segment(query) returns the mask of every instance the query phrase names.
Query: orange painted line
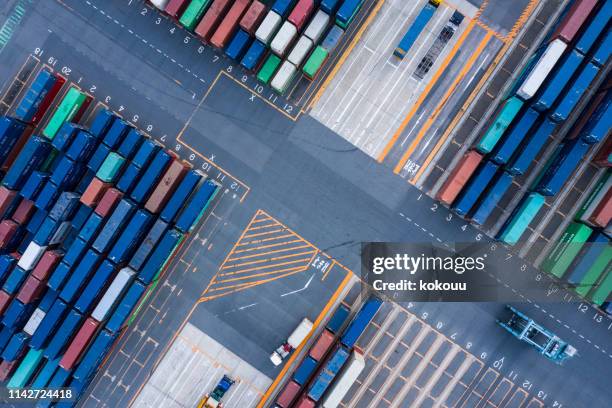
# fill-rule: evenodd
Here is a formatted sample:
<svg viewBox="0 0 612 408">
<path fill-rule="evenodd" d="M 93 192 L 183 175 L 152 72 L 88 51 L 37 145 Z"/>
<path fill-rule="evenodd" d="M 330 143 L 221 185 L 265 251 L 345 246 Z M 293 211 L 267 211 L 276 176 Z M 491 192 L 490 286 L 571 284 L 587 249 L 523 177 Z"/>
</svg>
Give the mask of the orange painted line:
<svg viewBox="0 0 612 408">
<path fill-rule="evenodd" d="M 425 100 L 429 93 L 440 78 L 455 55 L 475 25 L 474 19 L 468 25 L 460 37 L 455 45 L 446 58 L 442 63 L 440 67 L 432 77 L 430 81 L 414 104 L 412 108 L 402 122 L 400 126 L 377 159 L 378 163 L 382 163 L 407 126 Z"/>
<path fill-rule="evenodd" d="M 294 361 L 308 342 L 309 338 L 314 334 L 314 330 L 312 330 L 293 353 L 288 358 L 283 368 L 268 388 L 259 402 L 256 408 L 263 408 L 266 403 L 284 377 Z M 339 296 L 351 279 L 353 275 L 352 273 L 347 273 L 345 277 L 328 301 L 318 316 L 313 325 L 313 327 L 317 327 L 325 317 Z"/>
<path fill-rule="evenodd" d="M 269 251 L 262 253 L 254 254 L 241 257 L 233 258 L 231 260 L 232 262 L 235 261 L 254 258 L 263 257 L 277 253 L 280 253 L 299 249 L 310 248 L 308 244 L 295 247 L 291 247 Z M 251 264 L 251 261 L 246 263 L 239 263 L 227 265 L 224 268 L 224 269 L 237 267 Z M 275 257 L 273 258 L 267 258 L 258 260 L 257 262 L 271 261 L 276 260 L 283 257 Z M 296 256 L 296 254 L 291 254 L 283 256 L 286 257 Z"/>
<path fill-rule="evenodd" d="M 300 272 L 306 270 L 308 267 L 308 260 L 310 260 L 306 258 L 302 260 L 305 265 L 295 266 L 290 267 L 251 275 L 234 278 L 219 280 L 216 282 L 220 285 L 225 283 L 243 281 L 247 279 L 268 276 L 276 274 L 283 274 L 287 272 Z M 235 287 L 236 285 L 224 285 L 219 288 L 215 288 L 211 289 L 211 292 Z M 254 283 L 259 282 L 259 280 L 249 282 Z M 243 284 L 239 284 L 236 286 L 245 285 Z"/>
<path fill-rule="evenodd" d="M 253 234 L 245 235 L 244 238 L 250 238 L 259 236 L 263 236 L 277 233 L 284 232 L 284 228 L 279 228 L 279 229 L 271 231 L 267 231 L 267 232 Z"/>
<path fill-rule="evenodd" d="M 518 33 L 522 28 L 533 13 L 535 9 L 539 2 L 539 0 L 530 0 L 529 2 L 519 17 L 510 31 L 506 37 L 506 40 L 509 41 L 516 37 Z"/>
<path fill-rule="evenodd" d="M 236 246 L 243 246 L 256 244 L 264 242 L 267 242 L 290 237 L 295 236 L 293 233 L 289 233 L 289 234 L 263 239 L 248 241 L 244 243 L 240 243 Z"/>
<path fill-rule="evenodd" d="M 234 251 L 235 254 L 253 251 L 259 250 L 267 248 L 270 248 L 282 245 L 286 245 L 299 242 L 304 242 L 304 241 L 300 239 L 296 239 L 296 240 L 280 242 L 280 243 L 265 245 L 251 248 Z M 287 236 L 291 236 L 293 235 L 289 235 Z M 231 258 L 234 259 L 236 258 Z"/>
<path fill-rule="evenodd" d="M 292 261 L 288 261 L 270 265 L 265 265 L 251 268 L 243 269 L 238 271 L 221 274 L 218 275 L 220 276 L 225 276 L 239 274 L 243 274 L 243 273 L 266 269 L 293 264 L 304 260 L 294 260 Z M 250 275 L 253 276 L 258 276 L 256 275 Z"/>
<path fill-rule="evenodd" d="M 409 158 L 409 154 L 415 150 L 420 141 L 429 130 L 438 117 L 450 98 L 454 93 L 459 84 L 465 77 L 476 61 L 481 55 L 488 44 L 492 37 L 492 32 L 487 32 L 483 39 L 479 44 L 475 51 L 470 57 L 459 73 L 434 110 L 423 125 L 416 138 L 411 144 L 400 160 L 401 167 L 403 167 Z M 432 151 L 428 156 L 426 160 L 411 181 L 414 184 L 420 177 L 438 151 L 445 142 L 450 134 L 444 134 L 437 142 Z"/>
<path fill-rule="evenodd" d="M 278 223 L 274 222 L 274 223 L 263 225 L 255 227 L 252 227 L 248 230 L 251 231 L 259 230 L 272 227 L 278 227 L 279 225 Z"/>
</svg>

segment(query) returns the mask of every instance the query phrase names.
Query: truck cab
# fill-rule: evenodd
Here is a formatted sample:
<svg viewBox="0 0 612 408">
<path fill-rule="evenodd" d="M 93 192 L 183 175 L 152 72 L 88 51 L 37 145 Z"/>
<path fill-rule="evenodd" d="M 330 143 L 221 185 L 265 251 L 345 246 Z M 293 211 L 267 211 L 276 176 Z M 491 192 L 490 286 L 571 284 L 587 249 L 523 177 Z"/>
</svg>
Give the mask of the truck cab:
<svg viewBox="0 0 612 408">
<path fill-rule="evenodd" d="M 270 355 L 270 359 L 275 366 L 279 366 L 286 357 L 290 354 L 292 350 L 298 347 L 311 331 L 313 327 L 313 323 L 308 319 L 304 318 L 283 344 L 282 344 Z"/>
</svg>

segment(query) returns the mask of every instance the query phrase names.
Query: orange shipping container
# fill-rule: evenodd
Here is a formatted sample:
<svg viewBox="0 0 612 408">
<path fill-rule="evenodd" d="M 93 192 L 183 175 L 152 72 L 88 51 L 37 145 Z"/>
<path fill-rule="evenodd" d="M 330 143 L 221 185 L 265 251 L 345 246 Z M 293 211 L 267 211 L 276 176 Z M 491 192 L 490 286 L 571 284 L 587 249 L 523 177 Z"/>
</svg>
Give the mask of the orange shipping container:
<svg viewBox="0 0 612 408">
<path fill-rule="evenodd" d="M 106 183 L 99 179 L 94 177 L 81 197 L 80 200 L 83 204 L 89 207 L 92 207 L 96 205 L 110 186 L 110 183 Z"/>
<path fill-rule="evenodd" d="M 166 171 L 162 178 L 155 188 L 145 205 L 145 209 L 154 214 L 159 212 L 163 208 L 174 192 L 176 188 L 184 176 L 187 170 L 186 166 L 181 161 L 173 161 Z"/>
<path fill-rule="evenodd" d="M 211 35 L 212 35 L 219 23 L 223 14 L 224 14 L 231 2 L 228 0 L 214 0 L 214 1 L 196 28 L 195 32 L 203 41 L 208 41 Z"/>
<path fill-rule="evenodd" d="M 219 48 L 224 48 L 235 32 L 238 26 L 240 20 L 249 5 L 250 0 L 236 0 L 224 18 L 211 39 L 211 44 Z"/>
<path fill-rule="evenodd" d="M 255 31 L 265 16 L 266 6 L 258 0 L 254 0 L 251 4 L 249 8 L 244 15 L 240 21 L 240 27 L 245 31 L 252 35 L 253 35 Z"/>
<path fill-rule="evenodd" d="M 594 224 L 605 229 L 612 218 L 612 188 L 610 188 L 597 206 L 594 210 L 588 221 Z"/>
<path fill-rule="evenodd" d="M 466 153 L 453 170 L 436 196 L 436 199 L 448 205 L 451 205 L 484 157 L 481 154 L 475 151 L 470 151 Z"/>
<path fill-rule="evenodd" d="M 316 342 L 312 347 L 309 354 L 312 358 L 318 361 L 325 355 L 330 348 L 334 341 L 334 335 L 330 332 L 328 330 L 324 330 L 319 337 Z"/>
</svg>

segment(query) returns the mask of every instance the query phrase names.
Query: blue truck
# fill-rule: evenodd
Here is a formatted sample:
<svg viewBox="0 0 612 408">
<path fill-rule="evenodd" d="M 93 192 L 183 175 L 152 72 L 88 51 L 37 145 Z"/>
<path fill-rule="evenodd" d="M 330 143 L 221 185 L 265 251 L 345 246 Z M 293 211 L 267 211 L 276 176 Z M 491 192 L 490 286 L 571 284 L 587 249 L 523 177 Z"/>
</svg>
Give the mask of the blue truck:
<svg viewBox="0 0 612 408">
<path fill-rule="evenodd" d="M 363 305 L 343 334 L 341 338 L 341 343 L 345 345 L 346 347 L 351 348 L 355 345 L 356 341 L 363 332 L 382 304 L 381 300 L 375 297 L 370 297 Z"/>
<path fill-rule="evenodd" d="M 248 33 L 241 29 L 239 29 L 233 37 L 231 41 L 227 47 L 225 51 L 226 55 L 231 59 L 239 61 L 242 57 L 250 45 L 252 41 L 252 39 Z"/>
<path fill-rule="evenodd" d="M 517 152 L 511 159 L 505 169 L 511 174 L 517 176 L 525 173 L 533 162 L 555 129 L 557 124 L 546 117 L 543 121 L 538 124 L 536 129 L 531 134 L 521 145 L 517 150 Z"/>
<path fill-rule="evenodd" d="M 504 171 L 498 173 L 491 185 L 492 186 L 482 193 L 484 194 L 473 213 L 471 216 L 471 221 L 478 225 L 483 225 L 496 207 L 512 183 L 512 175 Z"/>
<path fill-rule="evenodd" d="M 473 206 L 477 203 L 478 199 L 483 192 L 487 190 L 487 187 L 493 178 L 498 169 L 498 165 L 489 161 L 488 161 L 477 169 L 476 174 L 472 177 L 470 179 L 467 186 L 463 188 L 458 198 L 453 204 L 453 209 L 459 216 L 468 216 Z"/>
<path fill-rule="evenodd" d="M 537 98 L 531 105 L 532 108 L 542 112 L 552 107 L 557 99 L 561 94 L 563 90 L 568 84 L 571 78 L 578 69 L 584 58 L 584 55 L 576 51 L 572 50 L 563 59 L 560 66 L 543 86 Z"/>
<path fill-rule="evenodd" d="M 324 364 L 322 368 L 318 373 L 313 382 L 308 390 L 308 397 L 314 401 L 318 402 L 350 356 L 350 350 L 342 345 L 337 345 L 335 349 L 333 350 L 329 359 Z"/>
<path fill-rule="evenodd" d="M 536 191 L 545 196 L 552 196 L 556 195 L 578 166 L 578 165 L 591 146 L 578 138 L 571 140 L 567 140 L 558 148 L 549 165 L 539 179 L 536 187 Z"/>
<path fill-rule="evenodd" d="M 427 24 L 431 19 L 436 11 L 436 7 L 428 3 L 423 8 L 418 15 L 400 41 L 393 54 L 398 58 L 403 59 L 415 42 Z"/>
<path fill-rule="evenodd" d="M 583 68 L 579 75 L 572 83 L 572 85 L 550 114 L 550 118 L 555 121 L 560 122 L 566 120 L 569 115 L 599 72 L 599 67 L 592 63 L 588 63 Z"/>
</svg>

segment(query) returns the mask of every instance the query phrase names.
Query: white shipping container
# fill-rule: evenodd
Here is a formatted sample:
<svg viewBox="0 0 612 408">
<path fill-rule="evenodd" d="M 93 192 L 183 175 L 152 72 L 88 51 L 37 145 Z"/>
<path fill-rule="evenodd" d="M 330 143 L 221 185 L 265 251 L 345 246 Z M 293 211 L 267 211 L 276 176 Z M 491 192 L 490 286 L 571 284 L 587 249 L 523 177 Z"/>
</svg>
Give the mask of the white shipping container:
<svg viewBox="0 0 612 408">
<path fill-rule="evenodd" d="M 312 40 L 305 36 L 303 34 L 293 48 L 289 55 L 287 60 L 297 67 L 299 67 L 312 47 L 313 45 Z"/>
<path fill-rule="evenodd" d="M 308 318 L 304 318 L 297 327 L 292 333 L 289 337 L 287 341 L 288 344 L 295 349 L 297 348 L 310 332 L 312 330 L 313 324 Z"/>
<path fill-rule="evenodd" d="M 278 92 L 282 94 L 286 91 L 288 87 L 291 83 L 294 76 L 297 71 L 297 69 L 293 64 L 288 61 L 284 61 L 282 65 L 274 77 L 271 82 L 271 87 Z"/>
<path fill-rule="evenodd" d="M 168 0 L 150 0 L 150 3 L 155 7 L 163 11 L 168 3 L 170 1 Z"/>
<path fill-rule="evenodd" d="M 346 364 L 341 373 L 330 388 L 328 395 L 324 399 L 322 406 L 325 408 L 336 408 L 349 390 L 365 367 L 365 361 L 363 355 L 359 350 L 355 349 L 351 355 L 350 359 Z"/>
<path fill-rule="evenodd" d="M 47 247 L 45 246 L 40 246 L 32 241 L 28 246 L 21 257 L 17 265 L 26 271 L 30 271 L 34 268 L 45 251 Z"/>
<path fill-rule="evenodd" d="M 293 40 L 297 34 L 297 29 L 291 22 L 285 21 L 272 41 L 270 46 L 273 52 L 282 57 L 286 51 L 286 50 L 289 45 Z"/>
<path fill-rule="evenodd" d="M 47 313 L 42 310 L 37 308 L 32 314 L 24 327 L 23 331 L 31 336 L 32 336 Z"/>
<path fill-rule="evenodd" d="M 258 28 L 255 34 L 256 38 L 265 44 L 268 44 L 271 39 L 276 32 L 282 20 L 281 16 L 273 11 L 269 11 L 268 13 Z"/>
<path fill-rule="evenodd" d="M 546 79 L 549 74 L 563 54 L 568 45 L 559 39 L 556 39 L 550 43 L 544 52 L 540 56 L 538 60 L 534 65 L 532 69 L 523 82 L 517 92 L 518 96 L 525 100 L 532 98 Z"/>
<path fill-rule="evenodd" d="M 92 313 L 91 317 L 100 322 L 102 322 L 106 319 L 121 296 L 123 292 L 131 282 L 135 276 L 135 271 L 128 267 L 125 267 L 120 270 Z"/>
<path fill-rule="evenodd" d="M 309 38 L 314 42 L 312 43 L 317 43 L 322 34 L 326 28 L 329 22 L 330 18 L 328 14 L 321 10 L 319 10 L 306 29 L 304 35 Z"/>
<path fill-rule="evenodd" d="M 596 195 L 593 200 L 590 204 L 586 209 L 580 218 L 580 221 L 593 226 L 588 220 L 592 215 L 597 206 L 599 205 L 604 197 L 612 186 L 612 177 L 610 177 L 602 187 L 600 191 Z"/>
</svg>

